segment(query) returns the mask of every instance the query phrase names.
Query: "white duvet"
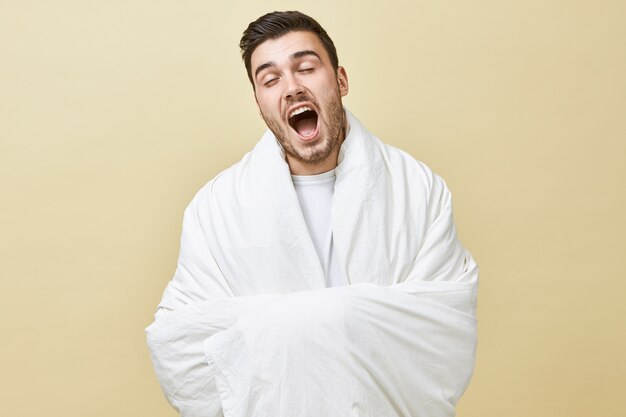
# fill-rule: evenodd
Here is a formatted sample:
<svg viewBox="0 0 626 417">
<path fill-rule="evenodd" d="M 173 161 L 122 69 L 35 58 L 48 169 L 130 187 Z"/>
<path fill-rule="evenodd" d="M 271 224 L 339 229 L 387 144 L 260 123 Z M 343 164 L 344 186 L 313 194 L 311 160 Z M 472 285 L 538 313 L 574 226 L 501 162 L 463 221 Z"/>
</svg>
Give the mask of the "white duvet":
<svg viewBox="0 0 626 417">
<path fill-rule="evenodd" d="M 332 212 L 333 245 L 348 286 L 325 289 L 325 277 L 306 227 L 283 153 L 270 131 L 241 162 L 217 176 L 198 193 L 185 212 L 178 267 L 164 294 L 153 323 L 147 329 L 148 343 L 158 378 L 170 403 L 185 417 L 426 417 L 453 416 L 455 405 L 468 384 L 473 368 L 476 340 L 475 307 L 478 275 L 477 266 L 456 238 L 450 195 L 442 179 L 406 154 L 377 140 L 347 111 L 350 129 L 340 153 Z"/>
</svg>

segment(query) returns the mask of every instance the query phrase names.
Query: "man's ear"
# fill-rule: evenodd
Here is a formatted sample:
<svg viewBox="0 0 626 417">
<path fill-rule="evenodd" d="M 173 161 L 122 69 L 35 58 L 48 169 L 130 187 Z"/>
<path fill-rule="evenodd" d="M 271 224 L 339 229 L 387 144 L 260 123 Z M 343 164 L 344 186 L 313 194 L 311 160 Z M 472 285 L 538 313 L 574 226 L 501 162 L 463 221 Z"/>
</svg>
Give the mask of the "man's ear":
<svg viewBox="0 0 626 417">
<path fill-rule="evenodd" d="M 347 95 L 349 90 L 349 86 L 348 79 L 346 71 L 344 67 L 339 66 L 336 71 L 337 73 L 337 80 L 339 87 L 340 93 L 342 97 Z"/>
</svg>

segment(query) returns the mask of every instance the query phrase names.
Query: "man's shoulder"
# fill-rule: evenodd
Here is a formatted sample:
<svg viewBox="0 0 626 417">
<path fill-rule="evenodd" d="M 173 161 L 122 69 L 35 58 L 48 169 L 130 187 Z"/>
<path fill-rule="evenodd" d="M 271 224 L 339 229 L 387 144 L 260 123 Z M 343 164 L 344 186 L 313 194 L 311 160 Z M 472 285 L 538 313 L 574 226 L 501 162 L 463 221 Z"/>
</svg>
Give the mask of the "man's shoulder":
<svg viewBox="0 0 626 417">
<path fill-rule="evenodd" d="M 409 152 L 390 144 L 381 142 L 385 150 L 389 157 L 392 162 L 400 163 L 407 166 L 421 171 L 425 174 L 434 174 L 431 168 L 425 163 L 415 157 Z"/>
<path fill-rule="evenodd" d="M 417 159 L 412 155 L 404 150 L 385 142 L 368 130 L 353 114 L 346 110 L 350 124 L 350 131 L 349 136 L 352 140 L 348 144 L 349 149 L 344 154 L 352 153 L 358 156 L 350 158 L 354 161 L 366 163 L 375 170 L 382 168 L 390 175 L 399 180 L 402 178 L 413 181 L 421 179 L 427 183 L 431 183 L 439 178 L 429 166 Z"/>
<path fill-rule="evenodd" d="M 415 157 L 410 153 L 398 147 L 384 142 L 373 135 L 373 144 L 378 150 L 381 156 L 387 172 L 397 180 L 403 180 L 422 183 L 429 188 L 435 185 L 445 185 L 443 179 L 428 165 Z"/>
<path fill-rule="evenodd" d="M 269 180 L 264 174 L 272 171 L 284 169 L 285 161 L 282 159 L 278 145 L 272 135 L 267 130 L 255 147 L 243 155 L 241 159 L 229 167 L 221 171 L 206 183 L 195 195 L 190 204 L 199 204 L 205 207 L 220 200 L 233 202 L 248 198 L 248 194 L 255 194 L 267 187 Z"/>
<path fill-rule="evenodd" d="M 216 194 L 216 192 L 230 192 L 234 191 L 237 178 L 241 177 L 242 173 L 246 168 L 251 151 L 243 155 L 243 158 L 229 167 L 221 171 L 203 185 L 196 193 L 191 202 L 191 204 L 202 200 L 206 201 Z"/>
</svg>

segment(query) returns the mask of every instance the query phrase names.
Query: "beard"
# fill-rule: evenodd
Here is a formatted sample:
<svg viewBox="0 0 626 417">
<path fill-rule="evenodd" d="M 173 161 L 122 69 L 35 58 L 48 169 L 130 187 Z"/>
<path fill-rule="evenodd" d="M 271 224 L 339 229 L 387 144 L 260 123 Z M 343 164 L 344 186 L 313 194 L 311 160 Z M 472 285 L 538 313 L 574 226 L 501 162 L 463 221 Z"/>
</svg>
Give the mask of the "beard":
<svg viewBox="0 0 626 417">
<path fill-rule="evenodd" d="M 294 146 L 293 140 L 295 133 L 290 131 L 291 128 L 288 123 L 286 125 L 279 120 L 268 117 L 261 111 L 261 116 L 268 127 L 272 132 L 287 155 L 305 164 L 315 164 L 324 161 L 343 140 L 345 137 L 346 126 L 345 113 L 342 105 L 340 91 L 337 89 L 330 99 L 325 108 L 321 108 L 317 100 L 307 94 L 298 97 L 286 103 L 285 108 L 289 108 L 295 104 L 302 102 L 310 102 L 321 112 L 317 116 L 325 135 L 313 142 L 300 144 L 299 149 Z"/>
</svg>

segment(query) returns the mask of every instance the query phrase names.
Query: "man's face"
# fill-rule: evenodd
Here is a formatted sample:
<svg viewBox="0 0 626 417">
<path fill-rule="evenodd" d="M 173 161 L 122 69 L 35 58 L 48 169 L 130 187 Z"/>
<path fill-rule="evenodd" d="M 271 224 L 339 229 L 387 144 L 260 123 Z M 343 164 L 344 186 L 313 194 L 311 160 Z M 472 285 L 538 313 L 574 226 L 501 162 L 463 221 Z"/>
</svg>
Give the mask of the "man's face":
<svg viewBox="0 0 626 417">
<path fill-rule="evenodd" d="M 255 98 L 264 121 L 284 148 L 292 174 L 308 175 L 328 171 L 336 166 L 339 147 L 345 136 L 346 122 L 341 100 L 348 92 L 348 83 L 345 71 L 341 66 L 335 71 L 332 66 L 328 55 L 320 40 L 315 34 L 305 31 L 294 31 L 275 39 L 265 41 L 254 50 L 251 57 L 251 68 L 255 89 Z"/>
</svg>

